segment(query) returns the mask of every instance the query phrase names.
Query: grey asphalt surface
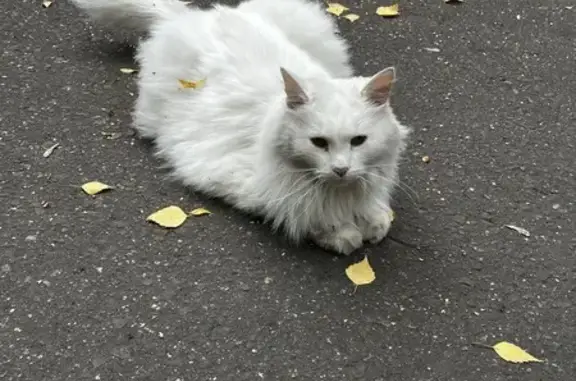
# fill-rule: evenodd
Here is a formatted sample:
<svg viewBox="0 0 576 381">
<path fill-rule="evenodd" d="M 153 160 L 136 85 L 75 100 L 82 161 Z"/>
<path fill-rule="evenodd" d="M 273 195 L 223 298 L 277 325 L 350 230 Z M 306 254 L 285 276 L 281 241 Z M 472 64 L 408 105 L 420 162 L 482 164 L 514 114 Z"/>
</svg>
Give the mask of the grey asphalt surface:
<svg viewBox="0 0 576 381">
<path fill-rule="evenodd" d="M 169 182 L 148 144 L 135 138 L 130 129 L 130 110 L 135 98 L 135 77 L 119 73 L 121 67 L 134 67 L 131 48 L 86 21 L 68 2 L 60 0 L 44 10 L 38 1 L 3 1 L 0 16 L 0 156 L 0 380 L 147 380 L 162 381 L 247 380 L 479 381 L 486 380 L 561 381 L 576 380 L 576 237 L 576 145 L 576 5 L 573 0 L 470 0 L 458 6 L 427 0 L 401 1 L 401 17 L 386 20 L 373 15 L 377 1 L 344 2 L 362 17 L 356 23 L 340 20 L 343 35 L 352 43 L 356 72 L 369 75 L 384 66 L 396 65 L 400 79 L 393 102 L 401 120 L 415 129 L 401 172 L 403 184 L 395 199 L 397 218 L 390 234 L 394 238 L 348 257 L 335 257 L 313 247 L 292 248 L 257 221 Z M 215 213 L 209 217 L 193 219 L 177 230 L 167 232 L 144 221 L 149 213 L 173 203 L 187 209 L 204 205 Z M 489 350 L 470 345 L 473 341 L 491 345 L 504 339 L 545 360 L 544 364 L 507 364 Z M 378 279 L 355 293 L 343 270 L 367 253 Z M 78 186 L 89 180 L 101 180 L 117 188 L 93 198 L 82 193 Z M 510 223 L 531 231 L 530 238 L 504 227 Z M 56 143 L 61 144 L 50 157 L 43 158 L 43 150 Z M 428 165 L 420 158 L 430 155 Z"/>
</svg>

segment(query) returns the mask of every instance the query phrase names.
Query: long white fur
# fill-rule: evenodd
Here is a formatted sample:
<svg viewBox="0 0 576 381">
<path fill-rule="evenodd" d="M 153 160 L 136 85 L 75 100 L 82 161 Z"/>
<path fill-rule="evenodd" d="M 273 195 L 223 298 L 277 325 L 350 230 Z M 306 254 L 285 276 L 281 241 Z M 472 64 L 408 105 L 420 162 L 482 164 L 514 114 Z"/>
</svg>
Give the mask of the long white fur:
<svg viewBox="0 0 576 381">
<path fill-rule="evenodd" d="M 324 248 L 347 254 L 360 247 L 363 241 L 379 242 L 387 233 L 390 223 L 388 212 L 390 194 L 397 180 L 397 162 L 409 130 L 397 121 L 389 104 L 377 107 L 369 103 L 361 93 L 371 78 L 352 76 L 346 43 L 339 37 L 335 25 L 318 4 L 302 0 L 249 0 L 236 7 L 217 6 L 209 10 L 193 9 L 176 0 L 72 0 L 96 20 L 110 26 L 128 28 L 149 32 L 150 36 L 139 45 L 137 59 L 140 65 L 139 94 L 134 113 L 134 125 L 142 136 L 155 140 L 158 152 L 169 164 L 178 179 L 194 189 L 225 200 L 239 209 L 264 216 L 276 228 L 281 228 L 295 243 L 309 237 Z M 288 108 L 280 66 L 292 74 L 309 98 L 309 102 L 296 110 Z M 355 180 L 337 181 L 329 175 L 335 164 L 350 166 L 350 174 Z M 295 168 L 284 151 L 289 146 L 293 154 L 315 165 L 312 169 Z M 199 90 L 181 89 L 178 79 L 193 80 L 206 79 L 206 85 Z M 309 141 L 314 136 L 328 137 L 331 142 L 330 151 L 323 151 Z M 357 135 L 368 135 L 366 143 L 358 147 L 350 147 L 350 138 Z"/>
</svg>

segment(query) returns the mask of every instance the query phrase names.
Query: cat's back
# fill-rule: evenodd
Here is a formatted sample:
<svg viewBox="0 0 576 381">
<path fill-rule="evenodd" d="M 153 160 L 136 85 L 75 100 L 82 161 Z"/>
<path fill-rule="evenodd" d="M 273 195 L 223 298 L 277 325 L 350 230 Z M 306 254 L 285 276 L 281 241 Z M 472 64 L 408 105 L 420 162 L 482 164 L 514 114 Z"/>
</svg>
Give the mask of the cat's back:
<svg viewBox="0 0 576 381">
<path fill-rule="evenodd" d="M 210 11 L 194 11 L 185 14 L 154 32 L 152 38 L 143 45 L 139 55 L 143 72 L 140 97 L 149 102 L 142 102 L 141 112 L 142 120 L 149 121 L 161 155 L 169 161 L 177 177 L 196 188 L 234 201 L 247 195 L 258 163 L 261 130 L 274 124 L 284 95 L 283 85 L 280 74 L 281 66 L 305 76 L 326 75 L 305 53 L 291 43 L 280 30 L 256 14 L 219 6 Z M 178 79 L 205 80 L 205 86 L 197 90 L 183 89 L 178 85 Z"/>
<path fill-rule="evenodd" d="M 313 59 L 290 40 L 283 30 L 278 27 L 274 21 L 256 12 L 239 7 L 216 6 L 210 10 L 193 10 L 166 24 L 154 32 L 154 37 L 149 43 L 154 45 L 154 51 L 148 56 L 155 56 L 169 66 L 178 67 L 180 62 L 181 69 L 196 72 L 207 76 L 212 74 L 214 80 L 231 76 L 239 82 L 244 84 L 256 80 L 261 84 L 261 90 L 276 91 L 278 86 L 265 86 L 273 85 L 278 76 L 279 67 L 285 67 L 304 76 L 313 76 L 323 72 Z"/>
</svg>

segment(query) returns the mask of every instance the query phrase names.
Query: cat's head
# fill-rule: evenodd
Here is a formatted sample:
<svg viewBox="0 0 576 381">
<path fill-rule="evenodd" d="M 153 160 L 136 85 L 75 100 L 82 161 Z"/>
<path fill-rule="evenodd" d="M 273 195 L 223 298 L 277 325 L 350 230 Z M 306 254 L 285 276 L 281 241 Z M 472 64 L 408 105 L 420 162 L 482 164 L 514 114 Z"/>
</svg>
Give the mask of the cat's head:
<svg viewBox="0 0 576 381">
<path fill-rule="evenodd" d="M 394 176 L 399 154 L 404 150 L 404 142 L 409 130 L 398 122 L 393 113 L 389 102 L 392 86 L 395 81 L 395 69 L 388 68 L 371 77 L 363 77 L 309 81 L 299 81 L 295 76 L 283 69 L 281 71 L 286 96 L 284 116 L 275 148 L 280 157 L 295 171 L 305 172 L 322 180 L 338 182 L 358 180 L 370 173 L 379 175 Z"/>
</svg>

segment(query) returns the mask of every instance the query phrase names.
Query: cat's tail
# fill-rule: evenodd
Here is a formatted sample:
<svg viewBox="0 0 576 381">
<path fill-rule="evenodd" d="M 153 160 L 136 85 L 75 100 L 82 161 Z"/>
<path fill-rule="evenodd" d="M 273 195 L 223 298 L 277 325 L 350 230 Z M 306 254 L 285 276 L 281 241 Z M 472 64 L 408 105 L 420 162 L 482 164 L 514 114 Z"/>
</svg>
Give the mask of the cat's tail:
<svg viewBox="0 0 576 381">
<path fill-rule="evenodd" d="M 158 22 L 175 18 L 188 10 L 186 3 L 176 0 L 71 0 L 75 5 L 89 15 L 91 18 L 107 27 L 114 29 L 121 28 L 144 32 L 148 31 Z"/>
</svg>

